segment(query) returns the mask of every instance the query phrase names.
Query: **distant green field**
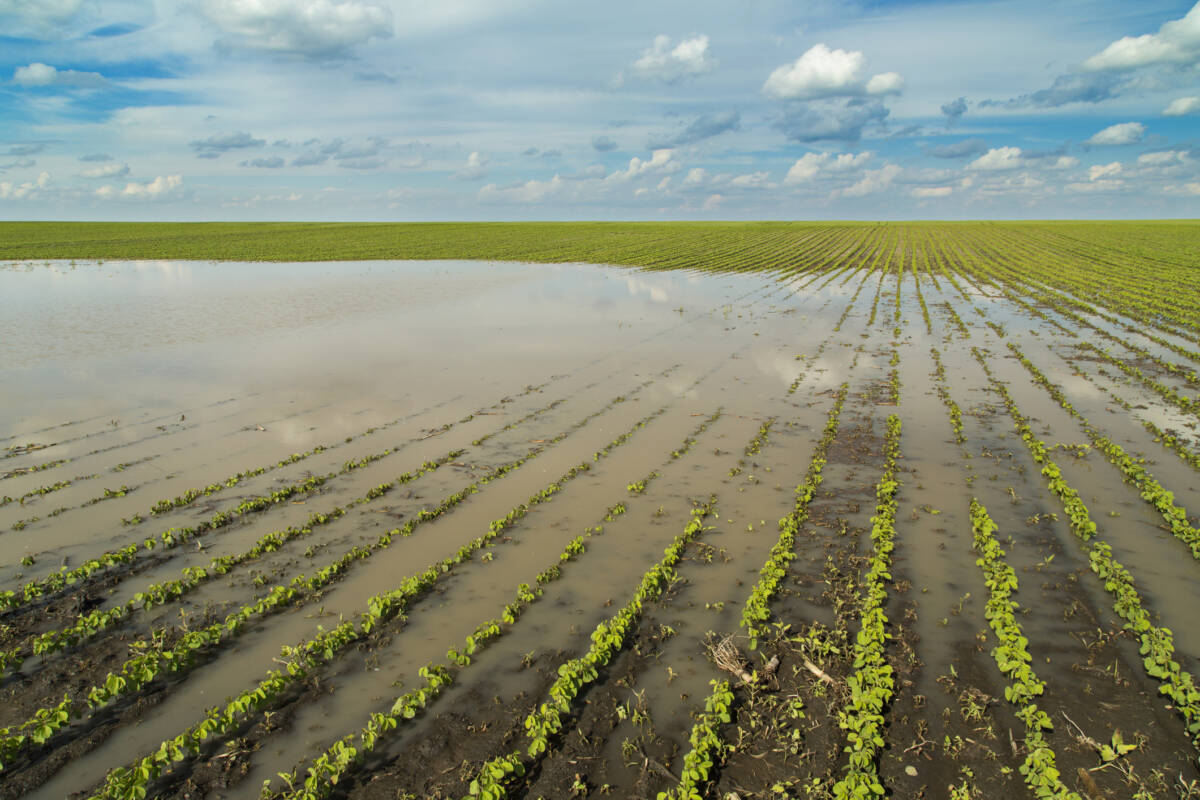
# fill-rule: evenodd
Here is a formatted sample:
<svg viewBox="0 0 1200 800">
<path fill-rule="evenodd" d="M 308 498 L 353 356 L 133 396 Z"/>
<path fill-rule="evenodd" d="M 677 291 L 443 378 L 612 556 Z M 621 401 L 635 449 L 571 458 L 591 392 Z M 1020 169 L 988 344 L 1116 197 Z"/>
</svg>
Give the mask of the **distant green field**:
<svg viewBox="0 0 1200 800">
<path fill-rule="evenodd" d="M 374 259 L 472 259 L 550 262 L 581 261 L 667 269 L 688 268 L 748 271 L 763 269 L 793 270 L 811 268 L 814 256 L 833 256 L 840 247 L 855 247 L 874 233 L 939 241 L 951 246 L 964 238 L 992 240 L 1012 236 L 1032 244 L 1041 241 L 1080 242 L 1119 250 L 1125 258 L 1133 254 L 1151 264 L 1164 261 L 1200 265 L 1200 224 L 1194 221 L 1133 222 L 879 223 L 870 222 L 474 223 L 133 223 L 17 222 L 0 223 L 0 259 L 176 259 L 265 261 L 367 260 Z"/>
</svg>

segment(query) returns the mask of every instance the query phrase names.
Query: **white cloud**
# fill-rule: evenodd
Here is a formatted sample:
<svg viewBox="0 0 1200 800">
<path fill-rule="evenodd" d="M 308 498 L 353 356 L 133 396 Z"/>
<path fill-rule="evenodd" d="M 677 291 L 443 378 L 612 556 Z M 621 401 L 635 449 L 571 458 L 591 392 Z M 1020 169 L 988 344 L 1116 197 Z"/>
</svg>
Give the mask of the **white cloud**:
<svg viewBox="0 0 1200 800">
<path fill-rule="evenodd" d="M 1063 155 L 1065 156 L 1059 156 L 1050 166 L 1051 169 L 1060 170 L 1071 169 L 1079 165 L 1080 161 L 1077 157 Z"/>
<path fill-rule="evenodd" d="M 464 166 L 454 174 L 454 177 L 466 180 L 479 180 L 486 176 L 487 172 L 487 165 L 489 161 L 487 157 L 482 155 L 476 151 L 470 153 Z"/>
<path fill-rule="evenodd" d="M 880 192 L 888 187 L 903 170 L 896 164 L 887 164 L 879 169 L 866 171 L 860 180 L 847 188 L 835 191 L 832 196 L 853 197 L 859 197 Z"/>
<path fill-rule="evenodd" d="M 343 58 L 351 49 L 372 39 L 391 37 L 393 28 L 392 12 L 387 7 L 358 0 L 204 0 L 201 11 L 224 35 L 217 43 L 224 48 L 274 52 L 314 59 Z"/>
<path fill-rule="evenodd" d="M 889 72 L 875 75 L 868 80 L 865 88 L 867 94 L 876 95 L 894 93 L 898 93 L 904 88 L 904 80 L 902 76 L 895 72 Z"/>
<path fill-rule="evenodd" d="M 54 86 L 78 88 L 95 88 L 104 86 L 108 83 L 100 73 L 71 70 L 59 70 L 52 66 L 39 62 L 34 62 L 26 66 L 16 68 L 12 80 L 14 84 L 24 87 L 45 87 Z"/>
<path fill-rule="evenodd" d="M 708 174 L 704 168 L 691 168 L 688 172 L 682 183 L 683 187 L 692 187 L 701 185 L 708 179 Z"/>
<path fill-rule="evenodd" d="M 1122 170 L 1122 166 L 1120 162 L 1113 162 L 1103 165 L 1094 165 L 1089 168 L 1088 175 L 1090 181 L 1094 181 L 1114 175 L 1119 174 Z"/>
<path fill-rule="evenodd" d="M 1200 111 L 1200 97 L 1191 96 L 1174 99 L 1162 112 L 1164 116 L 1181 116 L 1195 113 Z"/>
<path fill-rule="evenodd" d="M 832 50 L 823 43 L 819 43 L 808 50 L 793 63 L 780 66 L 769 75 L 762 89 L 765 94 L 782 99 L 810 99 L 884 94 L 898 92 L 903 86 L 903 77 L 893 72 L 874 75 L 864 83 L 865 58 L 861 51 Z"/>
<path fill-rule="evenodd" d="M 672 178 L 668 176 L 662 179 L 658 184 L 656 188 L 659 191 L 667 191 L 671 182 Z"/>
<path fill-rule="evenodd" d="M 35 197 L 39 191 L 46 188 L 49 184 L 51 176 L 48 172 L 42 171 L 35 180 L 18 184 L 11 182 L 0 182 L 0 199 L 13 199 L 17 200 Z"/>
<path fill-rule="evenodd" d="M 1135 37 L 1126 36 L 1110 44 L 1101 52 L 1083 61 L 1084 69 L 1124 71 L 1155 65 L 1190 66 L 1200 62 L 1200 3 L 1198 3 L 1182 18 L 1164 23 L 1156 34 L 1146 34 Z"/>
<path fill-rule="evenodd" d="M 824 162 L 828 160 L 828 153 L 820 153 L 806 153 L 791 166 L 783 182 L 788 185 L 794 185 L 810 181 L 817 176 Z"/>
<path fill-rule="evenodd" d="M 1016 147 L 991 148 L 984 154 L 968 165 L 968 169 L 996 171 L 1014 169 L 1024 166 L 1024 161 L 1021 149 Z"/>
<path fill-rule="evenodd" d="M 82 177 L 91 179 L 114 178 L 123 177 L 129 174 L 130 170 L 129 166 L 125 164 L 110 163 L 103 166 L 87 170 L 81 173 Z"/>
<path fill-rule="evenodd" d="M 1134 144 L 1142 140 L 1146 130 L 1142 123 L 1134 122 L 1126 122 L 1112 125 L 1098 132 L 1088 139 L 1085 144 L 1100 146 L 1114 146 Z"/>
<path fill-rule="evenodd" d="M 481 201 L 507 201 L 530 204 L 539 202 L 562 191 L 568 185 L 557 173 L 553 178 L 547 181 L 531 180 L 524 183 L 509 187 L 501 187 L 494 184 L 487 184 L 479 190 L 478 196 Z"/>
<path fill-rule="evenodd" d="M 845 153 L 834 156 L 828 152 L 816 153 L 806 153 L 791 166 L 784 181 L 785 185 L 794 185 L 803 183 L 813 180 L 822 170 L 829 171 L 846 171 L 858 169 L 864 166 L 872 156 L 871 151 L 864 151 L 857 154 Z"/>
<path fill-rule="evenodd" d="M 614 172 L 607 176 L 605 180 L 614 182 L 625 181 L 647 174 L 661 172 L 670 174 L 678 171 L 682 166 L 679 162 L 673 159 L 674 149 L 657 149 L 652 152 L 652 158 L 648 161 L 644 161 L 638 157 L 631 158 L 627 169 Z"/>
<path fill-rule="evenodd" d="M 951 195 L 953 191 L 953 187 L 947 186 L 939 187 L 920 187 L 912 189 L 911 196 L 917 199 L 939 198 Z"/>
<path fill-rule="evenodd" d="M 1138 166 L 1151 167 L 1167 166 L 1179 162 L 1187 162 L 1189 159 L 1188 153 L 1184 151 L 1160 151 L 1140 155 L 1137 160 Z"/>
<path fill-rule="evenodd" d="M 159 199 L 175 195 L 182 185 L 183 181 L 181 174 L 158 176 L 152 181 L 145 183 L 130 182 L 119 192 L 113 187 L 109 186 L 101 187 L 95 191 L 95 195 L 102 198 Z"/>
<path fill-rule="evenodd" d="M 707 197 L 702 207 L 703 210 L 708 211 L 715 210 L 720 206 L 724 199 L 724 197 L 720 194 L 713 194 Z"/>
<path fill-rule="evenodd" d="M 630 67 L 630 72 L 636 77 L 674 83 L 689 77 L 694 77 L 711 71 L 716 65 L 709 52 L 709 38 L 705 35 L 697 35 L 682 40 L 673 47 L 669 36 L 659 34 L 654 40 L 652 47 L 646 50 Z"/>
<path fill-rule="evenodd" d="M 769 172 L 765 171 L 755 171 L 757 172 L 736 176 L 730 181 L 730 185 L 739 188 L 771 188 Z"/>
</svg>

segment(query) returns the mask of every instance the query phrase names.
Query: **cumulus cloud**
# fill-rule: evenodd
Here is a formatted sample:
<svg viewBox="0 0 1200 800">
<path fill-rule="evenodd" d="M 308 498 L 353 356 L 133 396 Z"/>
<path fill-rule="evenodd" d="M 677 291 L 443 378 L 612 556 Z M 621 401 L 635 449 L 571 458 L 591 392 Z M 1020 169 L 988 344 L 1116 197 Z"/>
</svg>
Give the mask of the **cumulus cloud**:
<svg viewBox="0 0 1200 800">
<path fill-rule="evenodd" d="M 504 201 L 531 204 L 543 201 L 563 191 L 569 183 L 557 174 L 549 181 L 533 180 L 510 186 L 502 187 L 495 184 L 487 184 L 478 191 L 478 198 L 482 201 L 487 202 Z"/>
<path fill-rule="evenodd" d="M 61 70 L 41 62 L 34 62 L 26 66 L 15 68 L 12 80 L 15 85 L 28 88 L 43 87 L 86 88 L 99 88 L 107 85 L 108 81 L 99 73 L 70 70 Z"/>
<path fill-rule="evenodd" d="M 896 164 L 885 164 L 882 168 L 875 170 L 867 170 L 859 181 L 844 189 L 837 190 L 833 193 L 833 197 L 859 197 L 877 193 L 886 189 L 900 174 L 903 170 Z"/>
<path fill-rule="evenodd" d="M 946 118 L 946 127 L 951 128 L 965 113 L 967 109 L 967 105 L 965 97 L 961 97 L 940 106 L 940 110 Z"/>
<path fill-rule="evenodd" d="M 454 177 L 464 180 L 479 180 L 486 176 L 489 159 L 477 151 L 473 151 L 469 155 L 465 164 L 461 169 L 454 173 Z"/>
<path fill-rule="evenodd" d="M 708 174 L 706 170 L 702 168 L 693 168 L 689 170 L 682 183 L 683 187 L 694 187 L 703 185 L 708 179 Z"/>
<path fill-rule="evenodd" d="M 1094 165 L 1089 168 L 1088 173 L 1088 177 L 1090 181 L 1095 181 L 1122 173 L 1122 166 L 1120 162 L 1113 162 L 1103 165 Z"/>
<path fill-rule="evenodd" d="M 829 103 L 811 103 L 789 109 L 777 120 L 776 125 L 791 140 L 800 142 L 831 141 L 857 142 L 861 137 L 865 126 L 874 123 L 882 123 L 891 112 L 879 102 L 853 98 L 845 101 Z"/>
<path fill-rule="evenodd" d="M 1159 151 L 1140 155 L 1137 160 L 1138 166 L 1151 167 L 1159 167 L 1172 165 L 1178 163 L 1186 163 L 1190 160 L 1187 151 Z"/>
<path fill-rule="evenodd" d="M 1162 112 L 1164 116 L 1181 116 L 1200 112 L 1200 97 L 1191 96 L 1174 99 Z"/>
<path fill-rule="evenodd" d="M 201 140 L 192 140 L 188 145 L 202 158 L 216 158 L 221 154 L 231 150 L 261 147 L 266 144 L 265 140 L 252 137 L 248 132 L 233 132 L 224 134 L 215 134 Z"/>
<path fill-rule="evenodd" d="M 1063 155 L 1057 157 L 1054 162 L 1050 166 L 1051 169 L 1062 170 L 1074 168 L 1080 163 L 1078 158 L 1070 156 Z"/>
<path fill-rule="evenodd" d="M 980 138 L 968 138 L 957 142 L 934 146 L 927 150 L 928 155 L 938 158 L 948 159 L 968 157 L 986 152 L 988 148 L 986 141 Z"/>
<path fill-rule="evenodd" d="M 81 173 L 82 177 L 90 179 L 107 179 L 124 177 L 129 174 L 130 170 L 129 166 L 125 164 L 110 163 L 103 166 L 87 170 Z"/>
<path fill-rule="evenodd" d="M 656 173 L 672 174 L 683 167 L 674 157 L 674 150 L 667 148 L 653 150 L 650 161 L 643 160 L 636 156 L 631 159 L 627 169 L 614 172 L 606 177 L 605 181 L 616 182 L 626 181 L 644 175 Z"/>
<path fill-rule="evenodd" d="M 910 194 L 916 199 L 921 199 L 940 198 L 950 196 L 953 191 L 953 187 L 947 186 L 939 186 L 937 187 L 918 187 L 913 189 Z"/>
<path fill-rule="evenodd" d="M 183 183 L 182 175 L 157 176 L 153 181 L 145 183 L 129 182 L 122 190 L 118 190 L 111 186 L 104 186 L 95 191 L 96 196 L 107 199 L 114 198 L 145 200 L 165 199 L 177 195 Z"/>
<path fill-rule="evenodd" d="M 609 152 L 617 149 L 618 145 L 613 139 L 605 135 L 601 135 L 593 138 L 592 143 L 592 148 L 599 152 Z"/>
<path fill-rule="evenodd" d="M 696 35 L 682 40 L 673 46 L 668 35 L 658 35 L 651 46 L 629 67 L 629 74 L 637 78 L 674 83 L 710 72 L 717 65 L 709 51 L 709 38 L 705 35 Z"/>
<path fill-rule="evenodd" d="M 374 38 L 389 38 L 393 31 L 392 11 L 385 6 L 359 0 L 205 0 L 200 7 L 203 13 L 223 34 L 216 44 L 222 49 L 272 52 L 316 60 L 344 58 L 355 48 Z"/>
<path fill-rule="evenodd" d="M 1109 44 L 1104 50 L 1082 62 L 1084 69 L 1095 71 L 1127 71 L 1149 66 L 1164 65 L 1180 67 L 1193 66 L 1200 62 L 1200 3 L 1198 3 L 1182 18 L 1164 23 L 1156 34 L 1147 34 L 1135 37 L 1127 36 Z"/>
<path fill-rule="evenodd" d="M 1010 146 L 991 149 L 968 165 L 968 169 L 991 171 L 1000 171 L 1020 168 L 1026 164 L 1020 148 Z"/>
<path fill-rule="evenodd" d="M 1146 130 L 1143 124 L 1136 122 L 1128 122 L 1112 125 L 1098 132 L 1088 139 L 1085 144 L 1100 146 L 1116 146 L 1134 144 L 1142 140 Z"/>
<path fill-rule="evenodd" d="M 30 181 L 17 184 L 12 182 L 0 182 L 0 199 L 6 200 L 10 199 L 14 200 L 29 199 L 37 196 L 41 190 L 46 189 L 49 184 L 51 177 L 48 172 L 42 171 L 35 181 Z"/>
<path fill-rule="evenodd" d="M 903 79 L 899 74 L 892 72 L 875 75 L 864 81 L 865 57 L 861 51 L 832 50 L 822 42 L 808 50 L 793 63 L 780 66 L 769 75 L 761 90 L 768 95 L 779 99 L 802 100 L 869 95 L 881 95 L 899 92 L 903 86 Z"/>
<path fill-rule="evenodd" d="M 717 210 L 725 198 L 720 194 L 712 194 L 707 197 L 703 203 L 702 210 L 707 211 Z"/>
<path fill-rule="evenodd" d="M 765 171 L 755 171 L 757 172 L 747 174 L 739 175 L 731 179 L 729 183 L 732 187 L 753 189 L 774 187 L 770 180 L 769 172 Z"/>
<path fill-rule="evenodd" d="M 270 157 L 256 158 L 240 162 L 240 166 L 245 167 L 263 168 L 274 169 L 283 167 L 285 163 L 283 158 L 277 156 L 275 157 Z"/>
<path fill-rule="evenodd" d="M 718 135 L 725 132 L 738 129 L 740 122 L 740 113 L 731 110 L 712 114 L 704 114 L 699 117 L 678 134 L 665 140 L 656 140 L 651 142 L 651 149 L 661 148 L 692 144 Z"/>
<path fill-rule="evenodd" d="M 796 185 L 809 182 L 816 178 L 822 171 L 833 172 L 842 172 L 862 168 L 872 157 L 871 151 L 864 151 L 857 154 L 845 153 L 834 156 L 829 152 L 815 153 L 806 153 L 791 166 L 784 180 L 784 185 Z"/>
</svg>

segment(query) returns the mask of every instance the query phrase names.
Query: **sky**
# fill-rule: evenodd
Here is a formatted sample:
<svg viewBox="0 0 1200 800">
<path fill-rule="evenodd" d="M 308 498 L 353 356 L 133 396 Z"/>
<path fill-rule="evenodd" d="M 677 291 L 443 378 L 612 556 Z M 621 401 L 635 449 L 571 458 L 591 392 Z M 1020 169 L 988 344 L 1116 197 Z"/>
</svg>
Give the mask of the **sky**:
<svg viewBox="0 0 1200 800">
<path fill-rule="evenodd" d="M 585 3 L 505 0 L 0 0 L 0 219 L 191 220 L 507 220 L 1200 218 L 1200 4 L 1143 0 L 970 1 L 707 0 Z"/>
</svg>

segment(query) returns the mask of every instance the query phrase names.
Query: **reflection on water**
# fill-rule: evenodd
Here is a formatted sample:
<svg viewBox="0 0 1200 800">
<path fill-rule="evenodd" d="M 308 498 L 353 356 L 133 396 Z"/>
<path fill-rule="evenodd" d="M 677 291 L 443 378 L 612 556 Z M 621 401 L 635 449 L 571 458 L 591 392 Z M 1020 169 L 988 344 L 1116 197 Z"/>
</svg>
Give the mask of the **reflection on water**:
<svg viewBox="0 0 1200 800">
<path fill-rule="evenodd" d="M 249 391 L 327 385 L 345 391 L 360 382 L 376 390 L 380 385 L 453 380 L 450 373 L 486 371 L 495 377 L 513 358 L 545 358 L 568 366 L 678 323 L 682 316 L 667 307 L 707 310 L 762 283 L 757 279 L 696 280 L 694 275 L 634 272 L 580 264 L 553 265 L 471 262 L 224 263 L 143 261 L 139 262 L 43 262 L 0 266 L 0 431 L 27 430 L 60 417 L 172 402 L 186 396 L 197 402 Z M 688 340 L 702 347 L 703 336 Z"/>
</svg>

